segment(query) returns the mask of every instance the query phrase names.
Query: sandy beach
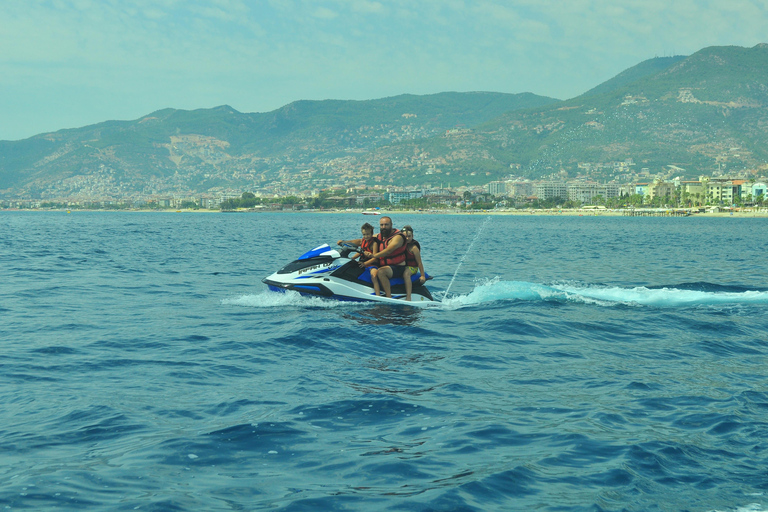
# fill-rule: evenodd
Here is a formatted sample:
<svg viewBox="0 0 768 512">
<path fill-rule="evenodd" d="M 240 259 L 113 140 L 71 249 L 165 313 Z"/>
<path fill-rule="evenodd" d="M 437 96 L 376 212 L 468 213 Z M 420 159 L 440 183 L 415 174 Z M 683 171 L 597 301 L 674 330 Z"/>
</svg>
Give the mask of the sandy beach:
<svg viewBox="0 0 768 512">
<path fill-rule="evenodd" d="M 681 211 L 672 209 L 636 209 L 633 214 L 631 210 L 607 210 L 561 209 L 526 209 L 522 210 L 510 209 L 478 210 L 380 210 L 380 215 L 400 215 L 404 214 L 425 215 L 504 215 L 527 216 L 533 215 L 544 216 L 574 216 L 587 217 L 624 216 L 628 217 L 637 216 L 662 217 L 733 217 L 746 218 L 759 217 L 764 218 L 768 217 L 768 208 L 762 208 L 761 210 L 749 209 L 731 211 L 707 212 L 686 214 L 674 213 Z M 363 210 L 324 210 L 317 213 L 340 213 L 361 214 Z M 377 215 L 366 215 L 373 218 Z"/>
<path fill-rule="evenodd" d="M 485 215 L 544 216 L 614 217 L 618 216 L 677 217 L 755 218 L 768 218 L 768 208 L 746 208 L 716 212 L 710 211 L 698 213 L 680 214 L 681 210 L 669 209 L 636 209 L 633 214 L 631 210 L 611 210 L 559 209 L 524 209 L 460 210 L 456 209 L 446 210 L 379 210 L 377 214 L 369 214 L 364 216 L 373 219 L 379 216 L 386 215 L 394 216 L 406 214 L 411 215 Z M 223 212 L 217 209 L 183 209 L 177 210 L 167 209 L 163 210 L 145 209 L 118 210 L 38 209 L 2 209 L 1 211 L 22 211 L 75 213 L 90 212 L 113 212 L 117 211 L 131 213 L 225 213 L 229 214 L 238 213 L 297 213 L 340 214 L 361 215 L 364 210 L 358 209 L 291 210 L 251 210 L 247 209 Z"/>
</svg>

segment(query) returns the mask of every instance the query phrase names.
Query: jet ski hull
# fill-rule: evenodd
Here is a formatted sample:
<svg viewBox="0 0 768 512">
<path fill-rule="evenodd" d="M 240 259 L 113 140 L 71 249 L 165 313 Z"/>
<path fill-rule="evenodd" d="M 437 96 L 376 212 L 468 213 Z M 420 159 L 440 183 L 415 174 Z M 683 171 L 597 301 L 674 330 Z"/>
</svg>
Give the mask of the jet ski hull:
<svg viewBox="0 0 768 512">
<path fill-rule="evenodd" d="M 394 304 L 421 306 L 434 302 L 432 295 L 426 287 L 420 283 L 417 276 L 412 276 L 413 283 L 411 301 L 405 301 L 405 286 L 402 278 L 391 279 L 392 298 L 374 295 L 370 274 L 370 268 L 360 268 L 358 262 L 327 247 L 321 245 L 262 280 L 273 291 L 284 292 L 290 290 L 305 296 L 314 296 L 344 301 L 389 303 Z"/>
</svg>

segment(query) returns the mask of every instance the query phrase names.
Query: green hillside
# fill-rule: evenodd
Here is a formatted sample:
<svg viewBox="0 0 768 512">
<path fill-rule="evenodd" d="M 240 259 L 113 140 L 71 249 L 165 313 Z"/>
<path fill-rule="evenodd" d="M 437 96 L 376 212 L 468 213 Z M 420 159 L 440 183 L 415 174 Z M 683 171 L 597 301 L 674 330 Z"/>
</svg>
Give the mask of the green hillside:
<svg viewBox="0 0 768 512">
<path fill-rule="evenodd" d="M 115 121 L 39 135 L 23 141 L 0 141 L 0 197 L 66 197 L 174 194 L 178 195 L 224 190 L 261 190 L 271 193 L 312 190 L 329 186 L 454 184 L 481 184 L 513 174 L 531 177 L 587 175 L 592 178 L 625 180 L 627 164 L 636 172 L 647 168 L 652 175 L 669 171 L 685 177 L 722 172 L 746 172 L 766 169 L 768 154 L 768 44 L 752 47 L 707 47 L 688 57 L 669 57 L 646 60 L 577 97 L 565 101 L 529 94 L 507 94 L 483 92 L 405 95 L 366 101 L 297 101 L 268 113 L 241 113 L 229 106 L 189 111 L 165 108 L 133 121 Z"/>
<path fill-rule="evenodd" d="M 453 183 L 477 183 L 510 174 L 510 165 L 521 168 L 516 174 L 539 177 L 565 172 L 573 177 L 580 173 L 579 164 L 608 164 L 632 159 L 637 169 L 648 168 L 655 173 L 675 165 L 686 178 L 721 171 L 764 168 L 768 158 L 768 44 L 750 48 L 726 47 L 706 48 L 687 58 L 656 59 L 642 63 L 583 95 L 560 103 L 507 113 L 480 126 L 469 135 L 438 141 L 407 142 L 386 149 L 390 159 L 425 151 L 445 157 L 441 174 L 413 173 L 414 167 L 402 170 L 399 179 L 412 182 L 424 180 L 445 182 L 448 175 Z M 610 172 L 603 172 L 592 177 L 606 179 L 614 177 Z"/>
<path fill-rule="evenodd" d="M 655 58 L 644 61 L 637 65 L 622 72 L 614 77 L 586 92 L 581 96 L 592 96 L 611 92 L 649 76 L 655 75 L 686 58 L 685 56 L 676 56 L 672 57 Z"/>
<path fill-rule="evenodd" d="M 204 160 L 188 155 L 176 164 L 169 158 L 169 146 L 173 136 L 201 136 L 221 141 L 222 163 L 213 166 L 218 169 L 244 157 L 253 166 L 263 165 L 253 159 L 274 158 L 284 160 L 310 162 L 318 158 L 330 158 L 350 152 L 369 151 L 380 145 L 405 137 L 416 138 L 430 137 L 456 125 L 474 126 L 508 111 L 553 103 L 559 100 L 528 94 L 476 93 L 444 93 L 425 96 L 407 95 L 368 101 L 298 101 L 268 113 L 241 113 L 228 106 L 189 111 L 169 109 L 160 110 L 135 121 L 111 121 L 76 129 L 63 130 L 16 142 L 0 141 L 0 190 L 41 185 L 80 173 L 89 174 L 104 164 L 136 179 L 153 175 L 166 176 L 204 164 Z"/>
</svg>

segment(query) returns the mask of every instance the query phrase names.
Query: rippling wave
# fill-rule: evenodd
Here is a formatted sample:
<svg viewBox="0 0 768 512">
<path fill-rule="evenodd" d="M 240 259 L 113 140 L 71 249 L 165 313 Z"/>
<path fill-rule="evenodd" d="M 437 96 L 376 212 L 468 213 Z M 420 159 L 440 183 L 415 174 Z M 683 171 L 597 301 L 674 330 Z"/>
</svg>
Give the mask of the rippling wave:
<svg viewBox="0 0 768 512">
<path fill-rule="evenodd" d="M 350 307 L 353 303 L 347 303 L 339 301 L 324 299 L 320 297 L 303 296 L 297 292 L 292 291 L 280 292 L 264 291 L 257 294 L 249 294 L 223 299 L 221 304 L 246 307 L 259 308 L 267 308 L 306 307 L 329 308 Z"/>
<path fill-rule="evenodd" d="M 664 307 L 679 307 L 699 305 L 732 304 L 768 304 L 768 291 L 741 289 L 734 290 L 734 287 L 722 287 L 702 282 L 694 287 L 689 285 L 650 288 L 646 287 L 623 288 L 614 286 L 579 284 L 557 284 L 547 285 L 515 281 L 505 281 L 495 278 L 478 285 L 468 294 L 448 298 L 442 301 L 448 305 L 472 305 L 502 300 L 537 301 L 573 301 L 606 305 L 619 304 Z"/>
<path fill-rule="evenodd" d="M 433 309 L 451 309 L 497 301 L 570 301 L 608 306 L 613 305 L 639 305 L 659 307 L 681 307 L 701 305 L 744 304 L 768 304 L 768 291 L 733 289 L 736 287 L 723 287 L 706 283 L 653 288 L 643 287 L 627 288 L 579 284 L 556 284 L 550 285 L 513 281 L 505 281 L 495 278 L 479 284 L 468 294 L 446 297 L 441 292 L 436 293 L 436 303 L 429 306 Z M 222 300 L 222 304 L 258 308 L 311 307 L 326 308 L 358 308 L 365 305 L 360 303 L 335 301 L 318 297 L 304 296 L 296 292 L 274 292 L 266 291 L 258 294 L 251 294 Z"/>
</svg>

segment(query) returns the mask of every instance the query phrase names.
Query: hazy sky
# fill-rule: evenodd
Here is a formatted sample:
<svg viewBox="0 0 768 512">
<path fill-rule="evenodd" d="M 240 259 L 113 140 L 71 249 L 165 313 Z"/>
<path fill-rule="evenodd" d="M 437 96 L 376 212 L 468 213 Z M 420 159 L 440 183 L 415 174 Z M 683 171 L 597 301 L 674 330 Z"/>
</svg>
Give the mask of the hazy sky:
<svg viewBox="0 0 768 512">
<path fill-rule="evenodd" d="M 655 56 L 688 55 L 708 46 L 733 45 L 750 47 L 768 40 L 768 2 L 761 0 L 317 0 L 1 0 L 0 5 L 0 141 L 21 139 L 40 133 L 116 119 L 135 119 L 161 108 L 203 109 L 227 103 L 242 112 L 267 112 L 299 99 L 373 99 L 406 93 L 423 94 L 451 91 L 529 92 L 564 99 L 576 96 L 638 63 Z"/>
</svg>

